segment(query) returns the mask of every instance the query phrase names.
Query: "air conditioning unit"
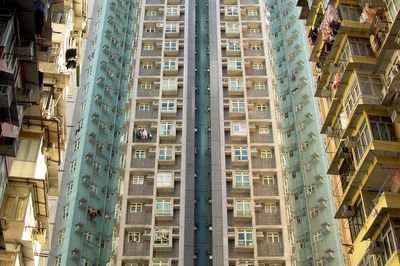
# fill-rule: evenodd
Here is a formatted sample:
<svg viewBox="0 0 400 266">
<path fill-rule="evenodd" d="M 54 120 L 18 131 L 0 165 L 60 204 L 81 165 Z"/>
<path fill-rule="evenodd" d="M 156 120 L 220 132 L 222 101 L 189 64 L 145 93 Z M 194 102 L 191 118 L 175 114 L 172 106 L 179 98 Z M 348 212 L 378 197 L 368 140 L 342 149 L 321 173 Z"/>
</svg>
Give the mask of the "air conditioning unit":
<svg viewBox="0 0 400 266">
<path fill-rule="evenodd" d="M 327 252 L 326 250 L 326 254 L 325 256 L 326 260 L 330 260 L 329 261 L 334 259 L 335 257 L 334 251 L 332 250 L 328 250 Z"/>
<path fill-rule="evenodd" d="M 378 241 L 376 240 L 371 242 L 368 248 L 368 253 L 371 254 L 379 254 L 383 252 L 383 243 L 382 241 Z"/>
<path fill-rule="evenodd" d="M 15 138 L 5 137 L 1 136 L 0 139 L 0 155 L 2 155 L 12 157 L 16 157 L 18 148 L 18 140 Z"/>
<path fill-rule="evenodd" d="M 345 204 L 344 204 L 341 209 L 341 216 L 345 218 L 346 218 L 350 217 L 354 215 L 355 211 L 353 207 L 353 206 Z"/>
<path fill-rule="evenodd" d="M 344 143 L 347 148 L 354 148 L 356 146 L 357 142 L 357 141 L 356 137 L 352 136 L 347 136 Z"/>
<path fill-rule="evenodd" d="M 400 112 L 398 110 L 394 110 L 391 115 L 391 121 L 394 123 L 399 123 L 400 121 Z"/>
</svg>

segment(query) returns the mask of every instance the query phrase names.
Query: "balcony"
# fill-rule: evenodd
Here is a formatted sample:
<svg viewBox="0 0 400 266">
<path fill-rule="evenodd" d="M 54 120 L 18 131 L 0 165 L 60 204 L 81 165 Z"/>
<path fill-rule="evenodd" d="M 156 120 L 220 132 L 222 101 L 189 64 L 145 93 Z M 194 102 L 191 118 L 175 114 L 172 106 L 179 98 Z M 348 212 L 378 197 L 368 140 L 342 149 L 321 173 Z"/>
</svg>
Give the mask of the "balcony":
<svg viewBox="0 0 400 266">
<path fill-rule="evenodd" d="M 156 109 L 145 110 L 141 110 L 137 109 L 135 118 L 138 119 L 158 119 L 158 110 Z"/>
<path fill-rule="evenodd" d="M 165 3 L 165 0 L 146 0 L 146 4 L 151 5 L 160 5 Z"/>
<path fill-rule="evenodd" d="M 253 169 L 263 169 L 267 168 L 269 169 L 276 168 L 276 163 L 274 158 L 270 159 L 264 159 L 257 157 L 252 157 L 251 163 Z"/>
<path fill-rule="evenodd" d="M 265 89 L 252 89 L 254 88 L 249 89 L 246 91 L 247 97 L 257 97 L 255 98 L 262 97 L 269 97 L 268 90 L 267 91 L 267 86 L 265 83 Z"/>
<path fill-rule="evenodd" d="M 137 92 L 137 96 L 140 97 L 150 97 L 148 98 L 158 97 L 159 95 L 159 90 L 158 88 L 144 89 L 138 88 Z"/>
<path fill-rule="evenodd" d="M 135 197 L 142 196 L 153 196 L 154 192 L 154 186 L 153 182 L 150 182 L 146 177 L 143 183 L 144 184 L 133 184 L 131 181 L 131 183 L 128 190 L 129 196 Z"/>
<path fill-rule="evenodd" d="M 142 76 L 152 76 L 159 77 L 160 75 L 160 68 L 150 69 L 143 69 L 142 67 L 139 71 L 139 75 Z"/>
<path fill-rule="evenodd" d="M 284 255 L 284 250 L 283 243 L 270 243 L 268 242 L 264 239 L 257 241 L 258 255 L 260 257 L 283 257 Z M 283 241 L 283 240 L 284 239 L 280 240 Z"/>
<path fill-rule="evenodd" d="M 165 16 L 158 14 L 154 16 L 145 15 L 144 17 L 144 21 L 161 21 L 165 18 L 163 17 Z"/>
<path fill-rule="evenodd" d="M 248 112 L 248 118 L 254 120 L 271 119 L 271 114 L 269 110 L 262 111 L 254 110 Z"/>
<path fill-rule="evenodd" d="M 281 224 L 280 211 L 278 208 L 277 213 L 266 213 L 263 208 L 262 210 L 257 211 L 255 215 L 256 224 L 257 226 L 268 225 L 279 225 Z"/>
<path fill-rule="evenodd" d="M 159 49 L 151 50 L 146 50 L 142 49 L 141 54 L 141 56 L 159 57 L 161 56 L 161 52 L 163 52 Z"/>
<path fill-rule="evenodd" d="M 155 166 L 155 157 L 149 158 L 142 158 L 144 159 L 139 158 L 135 158 L 133 157 L 131 161 L 131 165 L 130 168 L 138 168 L 153 169 Z"/>
<path fill-rule="evenodd" d="M 123 249 L 123 256 L 138 256 L 140 257 L 149 256 L 150 252 L 150 236 L 144 236 L 142 231 L 140 237 L 141 238 L 139 242 L 133 241 L 128 240 L 128 236 L 127 233 L 124 240 Z"/>
<path fill-rule="evenodd" d="M 144 208 L 143 212 L 139 212 L 135 213 L 129 211 L 129 209 L 127 210 L 126 223 L 128 225 L 151 225 L 152 221 L 152 216 L 151 205 L 150 203 L 148 204 L 144 204 L 143 208 Z M 128 202 L 128 209 L 130 204 Z M 146 206 L 148 205 L 149 207 Z"/>
<path fill-rule="evenodd" d="M 265 127 L 267 128 L 269 133 L 267 135 L 266 133 L 262 134 L 258 133 L 260 132 L 260 127 L 256 128 L 256 132 L 253 133 L 252 131 L 250 134 L 250 140 L 251 144 L 256 144 L 269 143 L 273 143 L 274 141 L 272 130 L 272 128 L 270 125 L 269 127 Z"/>
<path fill-rule="evenodd" d="M 0 155 L 12 157 L 16 157 L 17 156 L 18 146 L 18 140 L 15 138 L 1 136 L 0 139 Z"/>
</svg>

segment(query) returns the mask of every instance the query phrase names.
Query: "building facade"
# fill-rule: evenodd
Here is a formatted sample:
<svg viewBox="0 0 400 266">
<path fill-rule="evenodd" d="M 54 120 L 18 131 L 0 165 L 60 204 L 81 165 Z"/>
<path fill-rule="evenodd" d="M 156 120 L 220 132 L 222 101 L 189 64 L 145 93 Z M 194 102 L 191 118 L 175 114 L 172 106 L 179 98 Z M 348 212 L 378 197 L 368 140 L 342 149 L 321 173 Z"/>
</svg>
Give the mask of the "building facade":
<svg viewBox="0 0 400 266">
<path fill-rule="evenodd" d="M 276 92 L 277 111 L 282 147 L 281 154 L 283 173 L 283 179 L 287 203 L 286 213 L 289 223 L 289 237 L 291 244 L 292 264 L 297 265 L 346 265 L 342 252 L 341 238 L 339 225 L 334 218 L 335 210 L 335 200 L 331 180 L 327 173 L 327 155 L 323 138 L 320 134 L 321 126 L 321 117 L 317 100 L 313 98 L 315 89 L 311 65 L 309 61 L 308 45 L 303 22 L 299 19 L 299 9 L 296 1 L 279 1 L 269 0 L 267 4 L 270 40 Z"/>
<path fill-rule="evenodd" d="M 322 132 L 327 136 L 327 146 L 334 154 L 330 159 L 328 173 L 338 177 L 335 192 L 338 198 L 336 218 L 343 220 L 348 226 L 350 233 L 346 243 L 347 251 L 354 265 L 399 265 L 400 234 L 399 236 L 398 204 L 400 197 L 398 186 L 399 164 L 399 103 L 398 99 L 399 85 L 399 59 L 400 39 L 398 34 L 400 29 L 399 13 L 400 7 L 399 1 L 336 1 L 329 4 L 318 1 L 298 1 L 301 8 L 301 17 L 309 28 L 310 48 L 311 53 L 310 60 L 315 64 L 316 86 L 316 96 L 320 98 L 323 120 Z"/>
<path fill-rule="evenodd" d="M 167 265 L 288 265 L 290 260 L 287 229 L 284 213 L 285 209 L 279 153 L 279 138 L 274 110 L 272 83 L 272 70 L 268 68 L 271 59 L 267 54 L 268 49 L 264 2 L 251 0 L 192 1 L 176 0 L 147 0 L 140 3 L 138 38 L 132 77 L 132 102 L 129 109 L 130 123 L 126 155 L 123 160 L 126 164 L 123 189 L 120 195 L 119 244 L 116 259 L 117 265 Z"/>
<path fill-rule="evenodd" d="M 74 5 L 69 1 L 20 1 L 3 1 L 0 11 L 0 83 L 1 89 L 0 120 L 1 124 L 0 151 L 1 170 L 0 183 L 0 260 L 5 265 L 45 265 L 49 253 L 52 210 L 48 207 L 51 199 L 57 199 L 59 190 L 59 168 L 62 164 L 67 136 L 66 123 L 66 108 L 67 94 L 76 79 L 76 68 L 79 58 L 81 33 L 83 29 L 84 3 Z"/>
<path fill-rule="evenodd" d="M 56 222 L 53 233 L 51 255 L 49 259 L 49 265 L 108 265 L 115 250 L 115 243 L 118 237 L 116 228 L 118 215 L 117 200 L 120 187 L 121 168 L 124 164 L 121 154 L 125 152 L 125 146 L 127 135 L 127 124 L 125 118 L 126 106 L 130 98 L 128 91 L 132 51 L 137 27 L 135 23 L 137 10 L 136 1 L 120 0 L 94 1 L 91 21 L 86 45 L 85 57 L 81 70 L 80 84 L 72 119 L 71 132 L 62 177 L 60 199 L 57 206 Z"/>
</svg>

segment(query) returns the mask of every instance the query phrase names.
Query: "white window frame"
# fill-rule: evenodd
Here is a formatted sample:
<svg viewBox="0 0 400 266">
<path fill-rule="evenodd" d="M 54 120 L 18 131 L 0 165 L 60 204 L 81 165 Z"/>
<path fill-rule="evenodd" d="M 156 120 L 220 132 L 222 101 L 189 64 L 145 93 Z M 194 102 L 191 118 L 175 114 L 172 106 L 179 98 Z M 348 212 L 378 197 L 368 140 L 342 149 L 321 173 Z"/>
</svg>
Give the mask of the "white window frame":
<svg viewBox="0 0 400 266">
<path fill-rule="evenodd" d="M 146 103 L 139 103 L 139 105 L 138 110 L 141 111 L 149 111 L 150 109 L 150 104 Z"/>
<path fill-rule="evenodd" d="M 280 243 L 280 236 L 278 232 L 268 232 L 266 236 L 266 239 L 268 243 Z"/>
<path fill-rule="evenodd" d="M 265 213 L 277 213 L 278 209 L 278 206 L 276 202 L 272 203 L 265 203 L 264 209 Z"/>
<path fill-rule="evenodd" d="M 175 78 L 165 78 L 167 79 L 162 79 L 161 84 L 161 90 L 164 91 L 169 91 L 176 90 L 177 88 L 177 79 Z"/>
<path fill-rule="evenodd" d="M 273 153 L 271 149 L 264 149 L 266 150 L 261 150 L 260 153 L 260 158 L 263 159 L 272 159 L 273 157 Z"/>
<path fill-rule="evenodd" d="M 242 199 L 236 199 L 234 204 L 235 212 L 236 216 L 241 217 L 248 217 L 252 215 L 252 205 L 250 200 Z"/>
<path fill-rule="evenodd" d="M 179 7 L 177 6 L 168 6 L 166 10 L 166 15 L 169 16 L 178 16 L 179 14 Z"/>
<path fill-rule="evenodd" d="M 164 50 L 167 51 L 177 51 L 179 46 L 178 47 L 178 43 L 177 41 L 167 40 L 166 40 L 164 44 Z"/>
<path fill-rule="evenodd" d="M 320 231 L 313 234 L 313 242 L 316 243 L 322 241 L 323 237 L 321 232 Z"/>
<path fill-rule="evenodd" d="M 153 51 L 154 49 L 154 44 L 152 43 L 145 43 L 143 46 L 143 50 L 146 51 Z"/>
<path fill-rule="evenodd" d="M 153 237 L 153 245 L 157 247 L 160 246 L 170 246 L 172 243 L 172 230 L 169 228 L 158 228 L 154 230 Z"/>
<path fill-rule="evenodd" d="M 243 79 L 230 79 L 229 82 L 229 89 L 233 91 L 244 91 L 244 88 Z"/>
<path fill-rule="evenodd" d="M 174 148 L 173 146 L 163 146 L 159 148 L 159 151 L 158 160 L 163 161 L 173 161 L 175 159 L 175 155 Z"/>
<path fill-rule="evenodd" d="M 258 103 L 256 107 L 257 111 L 265 112 L 269 110 L 269 105 L 265 103 Z"/>
<path fill-rule="evenodd" d="M 149 70 L 153 69 L 153 63 L 151 62 L 143 62 L 142 65 L 142 69 Z"/>
<path fill-rule="evenodd" d="M 156 199 L 155 208 L 155 215 L 158 216 L 172 216 L 173 214 L 173 200 L 171 199 Z"/>
<path fill-rule="evenodd" d="M 144 176 L 132 176 L 132 185 L 144 185 Z"/>
<path fill-rule="evenodd" d="M 178 62 L 176 60 L 172 59 L 165 59 L 163 65 L 163 69 L 164 71 L 173 70 L 177 70 L 178 68 Z"/>
<path fill-rule="evenodd" d="M 255 82 L 254 85 L 254 89 L 257 90 L 265 90 L 266 88 L 265 83 L 263 82 Z"/>
<path fill-rule="evenodd" d="M 232 100 L 230 104 L 230 105 L 231 112 L 236 112 L 241 113 L 245 112 L 245 101 L 243 100 Z"/>
<path fill-rule="evenodd" d="M 237 245 L 239 247 L 253 247 L 254 245 L 254 235 L 252 229 L 237 229 L 236 235 Z"/>
<path fill-rule="evenodd" d="M 179 24 L 177 23 L 166 23 L 165 26 L 165 33 L 179 33 Z"/>
<path fill-rule="evenodd" d="M 171 172 L 158 172 L 156 176 L 156 187 L 159 188 L 168 188 L 173 187 L 174 181 L 173 173 Z"/>
<path fill-rule="evenodd" d="M 148 90 L 152 89 L 152 82 L 141 82 L 140 85 L 140 89 L 144 90 Z"/>
<path fill-rule="evenodd" d="M 274 176 L 264 176 L 263 175 L 262 180 L 263 185 L 275 185 L 276 179 Z"/>
<path fill-rule="evenodd" d="M 140 243 L 141 241 L 141 236 L 140 232 L 128 232 L 128 238 L 127 236 L 128 242 L 133 243 Z"/>
<path fill-rule="evenodd" d="M 134 157 L 136 159 L 145 159 L 146 157 L 146 150 L 135 150 Z"/>
<path fill-rule="evenodd" d="M 232 60 L 228 60 L 228 70 L 242 70 L 243 68 L 243 63 L 241 59 L 234 59 Z"/>
<path fill-rule="evenodd" d="M 175 134 L 175 124 L 172 122 L 161 122 L 160 125 L 159 135 L 162 136 L 174 136 Z"/>
<path fill-rule="evenodd" d="M 248 133 L 248 127 L 246 123 L 242 122 L 232 122 L 232 135 L 239 135 L 246 136 Z"/>
<path fill-rule="evenodd" d="M 247 147 L 235 147 L 233 151 L 233 160 L 238 161 L 247 161 L 249 156 Z"/>
<path fill-rule="evenodd" d="M 239 188 L 249 188 L 250 186 L 250 180 L 251 180 L 249 172 L 235 172 L 234 179 L 234 187 Z"/>
<path fill-rule="evenodd" d="M 130 204 L 129 211 L 132 213 L 141 213 L 143 210 L 143 204 L 141 203 L 135 202 L 131 202 Z"/>
<path fill-rule="evenodd" d="M 271 133 L 270 128 L 271 127 L 265 126 L 260 126 L 258 132 L 260 135 L 269 135 Z"/>
<path fill-rule="evenodd" d="M 176 103 L 175 99 L 162 99 L 161 104 L 161 112 L 168 113 L 172 113 L 176 112 Z"/>
</svg>

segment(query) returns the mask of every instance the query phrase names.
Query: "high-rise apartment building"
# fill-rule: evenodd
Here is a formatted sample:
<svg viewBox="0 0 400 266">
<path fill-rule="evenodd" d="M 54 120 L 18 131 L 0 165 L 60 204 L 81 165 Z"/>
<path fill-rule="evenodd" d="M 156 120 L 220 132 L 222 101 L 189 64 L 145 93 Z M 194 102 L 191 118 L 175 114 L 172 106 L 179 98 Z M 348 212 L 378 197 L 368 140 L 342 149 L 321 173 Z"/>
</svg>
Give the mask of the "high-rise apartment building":
<svg viewBox="0 0 400 266">
<path fill-rule="evenodd" d="M 125 114 L 126 106 L 130 99 L 128 89 L 131 74 L 130 70 L 133 46 L 137 27 L 135 23 L 138 2 L 134 0 L 118 0 L 112 1 L 104 0 L 94 2 L 84 60 L 81 73 L 81 83 L 72 120 L 72 130 L 65 162 L 62 180 L 60 198 L 57 208 L 56 224 L 53 233 L 51 254 L 49 265 L 108 265 L 114 250 L 117 237 L 115 227 L 117 223 L 115 219 L 118 215 L 118 208 L 116 202 L 120 187 L 120 169 L 123 164 L 124 144 L 127 137 L 126 119 L 130 116 Z"/>
<path fill-rule="evenodd" d="M 50 263 L 57 265 L 88 265 L 161 266 L 184 265 L 245 266 L 290 265 L 289 237 L 285 217 L 285 206 L 279 135 L 276 122 L 271 63 L 264 0 L 191 1 L 187 0 L 101 0 L 94 4 L 85 63 L 82 69 L 81 91 L 74 114 L 74 128 L 65 165 Z"/>
<path fill-rule="evenodd" d="M 309 28 L 310 60 L 314 62 L 316 81 L 316 96 L 320 98 L 320 103 L 323 116 L 322 132 L 327 136 L 327 150 L 334 152 L 329 161 L 328 174 L 339 176 L 334 192 L 338 199 L 336 218 L 344 220 L 350 230 L 350 237 L 344 240 L 347 252 L 350 256 L 352 265 L 400 265 L 399 203 L 400 199 L 399 189 L 400 149 L 399 105 L 400 63 L 400 22 L 399 15 L 400 1 L 335 1 L 328 4 L 321 1 L 298 1 L 301 8 L 301 17 Z"/>
<path fill-rule="evenodd" d="M 59 191 L 59 168 L 63 163 L 63 157 L 67 135 L 67 114 L 66 109 L 68 92 L 75 84 L 81 44 L 81 34 L 84 27 L 85 1 L 73 4 L 72 1 L 6 0 L 0 3 L 0 140 L 0 261 L 2 265 L 44 265 L 49 254 L 51 221 L 54 211 L 50 207 L 52 201 L 57 199 Z"/>
<path fill-rule="evenodd" d="M 308 41 L 305 35 L 304 23 L 299 20 L 299 9 L 296 1 L 286 0 L 268 0 L 267 4 L 270 39 L 276 91 L 277 113 L 282 143 L 283 179 L 286 197 L 288 202 L 286 212 L 289 225 L 289 237 L 291 245 L 292 262 L 298 265 L 344 265 L 345 263 L 342 253 L 342 245 L 340 239 L 340 229 L 337 222 L 334 218 L 335 210 L 335 201 L 331 179 L 326 173 L 328 168 L 325 148 L 323 139 L 320 134 L 321 124 L 321 117 L 317 100 L 313 98 L 314 92 L 314 82 L 311 66 L 309 62 Z"/>
</svg>

